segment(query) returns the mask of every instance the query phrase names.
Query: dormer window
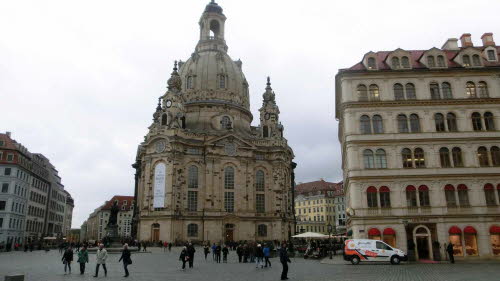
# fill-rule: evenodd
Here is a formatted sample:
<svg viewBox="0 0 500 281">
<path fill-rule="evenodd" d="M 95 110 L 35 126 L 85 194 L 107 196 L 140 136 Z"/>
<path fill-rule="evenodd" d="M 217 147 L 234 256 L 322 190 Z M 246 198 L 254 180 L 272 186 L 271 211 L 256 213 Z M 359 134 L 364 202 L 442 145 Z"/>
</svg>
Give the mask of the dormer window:
<svg viewBox="0 0 500 281">
<path fill-rule="evenodd" d="M 395 69 L 399 69 L 400 67 L 400 61 L 398 57 L 393 57 L 391 60 L 392 68 Z"/>
<path fill-rule="evenodd" d="M 462 63 L 464 67 L 468 67 L 471 66 L 471 63 L 469 55 L 463 55 L 462 58 Z"/>
<path fill-rule="evenodd" d="M 376 62 L 375 58 L 371 57 L 367 60 L 368 69 L 376 69 Z"/>
<path fill-rule="evenodd" d="M 427 59 L 427 64 L 429 68 L 435 67 L 436 66 L 435 64 L 435 60 L 434 56 L 428 56 Z"/>
<path fill-rule="evenodd" d="M 403 68 L 410 68 L 409 58 L 407 56 L 403 56 L 401 59 L 401 63 Z"/>
<path fill-rule="evenodd" d="M 490 50 L 487 51 L 487 57 L 489 61 L 496 61 L 496 55 L 495 51 L 490 49 Z"/>
<path fill-rule="evenodd" d="M 444 56 L 440 55 L 438 56 L 437 57 L 437 63 L 438 67 L 445 67 L 446 65 L 445 66 L 445 61 Z"/>
<path fill-rule="evenodd" d="M 480 56 L 476 54 L 477 55 L 473 55 L 472 58 L 473 66 L 481 66 Z"/>
</svg>

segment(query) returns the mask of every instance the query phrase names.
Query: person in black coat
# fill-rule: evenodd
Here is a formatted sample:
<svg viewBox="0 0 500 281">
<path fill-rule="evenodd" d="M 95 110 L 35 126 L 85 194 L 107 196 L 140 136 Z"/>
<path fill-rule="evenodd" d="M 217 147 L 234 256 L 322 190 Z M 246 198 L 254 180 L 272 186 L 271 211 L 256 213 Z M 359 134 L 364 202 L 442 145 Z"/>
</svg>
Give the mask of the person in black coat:
<svg viewBox="0 0 500 281">
<path fill-rule="evenodd" d="M 219 263 L 221 262 L 221 250 L 222 250 L 220 245 L 218 244 L 216 247 L 216 251 L 215 249 L 216 255 L 216 262 Z"/>
<path fill-rule="evenodd" d="M 287 246 L 285 242 L 283 242 L 282 246 L 279 253 L 280 257 L 280 261 L 282 264 L 283 270 L 282 268 L 281 280 L 286 280 L 288 279 L 287 275 L 288 271 L 288 263 L 291 263 L 290 259 L 289 259 L 287 250 Z"/>
<path fill-rule="evenodd" d="M 223 256 L 223 263 L 227 263 L 227 258 L 229 251 L 228 247 L 226 246 L 228 245 L 225 245 L 222 250 Z"/>
<path fill-rule="evenodd" d="M 196 251 L 193 245 L 191 244 L 193 243 L 189 243 L 188 248 L 187 246 L 187 251 L 189 258 L 189 268 L 193 268 L 194 256 L 194 255 Z"/>
<path fill-rule="evenodd" d="M 62 257 L 62 260 L 64 264 L 64 271 L 66 275 L 67 269 L 69 269 L 69 274 L 71 274 L 71 263 L 73 260 L 73 251 L 71 246 L 65 250 L 65 251 Z"/>
<path fill-rule="evenodd" d="M 179 259 L 182 263 L 182 270 L 185 270 L 186 261 L 190 260 L 189 259 L 188 252 L 187 253 L 187 248 L 188 247 L 184 246 L 182 251 L 181 252 Z"/>
<path fill-rule="evenodd" d="M 243 249 L 242 245 L 238 245 L 236 249 L 236 252 L 238 256 L 238 260 L 240 264 L 242 261 L 243 253 Z"/>
<path fill-rule="evenodd" d="M 128 265 L 132 264 L 131 255 L 131 253 L 129 249 L 128 248 L 128 244 L 124 244 L 121 256 L 118 262 L 123 261 L 123 265 L 125 273 L 124 277 L 128 277 L 129 276 Z"/>
<path fill-rule="evenodd" d="M 446 250 L 449 256 L 450 261 L 452 264 L 455 263 L 454 259 L 454 255 L 453 244 L 450 242 L 447 247 Z"/>
</svg>

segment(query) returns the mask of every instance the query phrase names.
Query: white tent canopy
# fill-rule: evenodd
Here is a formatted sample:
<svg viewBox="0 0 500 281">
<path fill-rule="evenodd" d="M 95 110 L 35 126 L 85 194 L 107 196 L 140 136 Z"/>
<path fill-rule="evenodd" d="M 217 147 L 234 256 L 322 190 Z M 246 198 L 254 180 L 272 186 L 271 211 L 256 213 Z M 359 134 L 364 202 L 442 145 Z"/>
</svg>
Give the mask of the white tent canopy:
<svg viewBox="0 0 500 281">
<path fill-rule="evenodd" d="M 294 238 L 328 238 L 328 235 L 320 234 L 321 233 L 310 232 L 307 232 L 292 236 Z"/>
</svg>

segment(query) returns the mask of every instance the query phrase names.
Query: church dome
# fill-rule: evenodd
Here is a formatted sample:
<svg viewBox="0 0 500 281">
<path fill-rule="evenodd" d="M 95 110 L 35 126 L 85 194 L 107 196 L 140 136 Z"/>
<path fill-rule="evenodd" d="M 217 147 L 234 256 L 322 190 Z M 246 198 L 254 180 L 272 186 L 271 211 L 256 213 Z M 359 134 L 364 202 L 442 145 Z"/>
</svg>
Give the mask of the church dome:
<svg viewBox="0 0 500 281">
<path fill-rule="evenodd" d="M 222 7 L 218 5 L 215 1 L 211 1 L 205 8 L 205 12 L 210 12 L 222 14 L 223 12 L 223 11 Z"/>
</svg>

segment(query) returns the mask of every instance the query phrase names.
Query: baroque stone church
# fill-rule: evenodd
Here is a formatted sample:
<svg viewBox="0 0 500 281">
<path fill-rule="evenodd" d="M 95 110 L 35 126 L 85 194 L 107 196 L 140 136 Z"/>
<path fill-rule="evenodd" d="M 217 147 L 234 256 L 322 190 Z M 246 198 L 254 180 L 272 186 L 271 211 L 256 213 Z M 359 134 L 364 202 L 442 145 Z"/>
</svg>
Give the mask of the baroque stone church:
<svg viewBox="0 0 500 281">
<path fill-rule="evenodd" d="M 195 50 L 187 61 L 176 63 L 168 83 L 168 90 L 159 99 L 149 131 L 138 148 L 136 161 L 133 166 L 136 170 L 135 201 L 135 229 L 138 240 L 181 242 L 260 240 L 288 240 L 295 227 L 293 210 L 294 154 L 283 135 L 284 128 L 279 119 L 280 112 L 268 77 L 263 98 L 259 126 L 252 126 L 253 115 L 250 110 L 249 86 L 242 71 L 242 61 L 233 61 L 228 54 L 224 34 L 226 18 L 221 7 L 213 1 L 206 6 L 199 22 L 200 38 Z"/>
</svg>

